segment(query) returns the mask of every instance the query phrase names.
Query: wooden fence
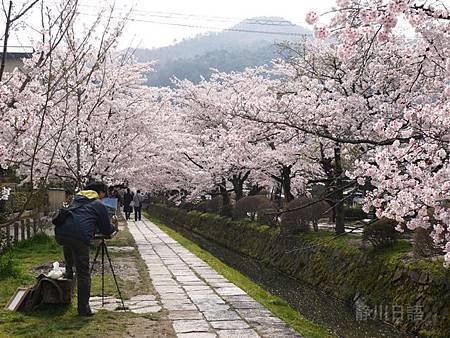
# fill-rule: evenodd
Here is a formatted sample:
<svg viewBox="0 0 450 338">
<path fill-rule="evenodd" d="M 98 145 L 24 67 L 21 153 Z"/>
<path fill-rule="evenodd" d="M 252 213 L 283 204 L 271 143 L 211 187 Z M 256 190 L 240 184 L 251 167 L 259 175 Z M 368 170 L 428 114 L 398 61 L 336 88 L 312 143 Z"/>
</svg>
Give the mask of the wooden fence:
<svg viewBox="0 0 450 338">
<path fill-rule="evenodd" d="M 36 235 L 36 234 L 45 232 L 48 233 L 50 232 L 50 219 L 41 212 L 34 212 L 28 211 L 17 221 L 12 224 L 7 225 L 0 228 L 0 253 L 24 240 L 29 239 Z"/>
</svg>

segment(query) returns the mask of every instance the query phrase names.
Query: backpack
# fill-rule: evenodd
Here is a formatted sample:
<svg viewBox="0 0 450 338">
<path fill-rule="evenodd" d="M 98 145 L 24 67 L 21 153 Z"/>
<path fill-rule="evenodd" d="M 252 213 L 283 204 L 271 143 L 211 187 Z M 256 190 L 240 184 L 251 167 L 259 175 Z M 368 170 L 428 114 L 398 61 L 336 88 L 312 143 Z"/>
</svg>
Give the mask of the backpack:
<svg viewBox="0 0 450 338">
<path fill-rule="evenodd" d="M 52 218 L 52 223 L 57 227 L 62 225 L 73 210 L 77 209 L 94 201 L 95 200 L 89 200 L 74 206 L 61 207 L 60 209 L 56 211 Z"/>
<path fill-rule="evenodd" d="M 73 289 L 74 289 L 73 280 L 64 279 L 56 280 L 49 278 L 42 274 L 37 277 L 37 282 L 34 286 L 30 288 L 22 303 L 19 308 L 19 311 L 28 312 L 35 310 L 41 303 L 52 304 L 70 304 L 72 299 Z"/>
</svg>

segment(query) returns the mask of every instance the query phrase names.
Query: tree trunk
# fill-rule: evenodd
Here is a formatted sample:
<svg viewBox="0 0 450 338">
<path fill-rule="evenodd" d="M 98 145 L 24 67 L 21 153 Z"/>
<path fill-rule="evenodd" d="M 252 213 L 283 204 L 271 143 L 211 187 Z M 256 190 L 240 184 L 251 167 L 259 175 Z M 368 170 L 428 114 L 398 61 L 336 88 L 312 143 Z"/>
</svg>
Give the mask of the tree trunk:
<svg viewBox="0 0 450 338">
<path fill-rule="evenodd" d="M 252 185 L 248 194 L 250 196 L 258 195 L 264 188 L 265 187 L 261 187 L 257 184 L 253 185 Z"/>
<path fill-rule="evenodd" d="M 295 198 L 294 197 L 291 192 L 291 167 L 293 166 L 283 166 L 281 170 L 281 179 L 282 189 L 284 193 L 284 197 L 286 202 L 287 203 L 293 200 Z"/>
<path fill-rule="evenodd" d="M 342 174 L 343 174 L 341 156 L 340 145 L 336 144 L 334 148 L 334 162 L 332 158 L 327 158 L 322 144 L 320 144 L 321 162 L 322 167 L 326 175 L 326 182 L 327 200 L 332 204 L 332 214 L 331 218 L 334 223 L 335 221 L 335 231 L 337 235 L 345 232 L 344 208 L 343 209 L 344 190 L 343 192 L 344 184 Z"/>
<path fill-rule="evenodd" d="M 341 150 L 339 145 L 336 145 L 334 148 L 335 184 L 335 195 L 334 193 L 335 200 L 335 204 L 334 208 L 335 212 L 335 230 L 336 234 L 341 234 L 345 232 L 344 207 L 344 189 L 343 180 L 342 173 L 343 175 L 341 156 Z"/>
<path fill-rule="evenodd" d="M 234 174 L 230 180 L 231 184 L 232 183 L 235 194 L 236 201 L 237 201 L 243 197 L 243 190 L 244 184 L 248 177 L 251 171 L 247 171 L 242 177 L 242 173 L 237 174 Z"/>
<path fill-rule="evenodd" d="M 226 182 L 224 178 L 223 183 L 219 185 L 219 190 L 222 197 L 222 207 L 220 213 L 222 216 L 231 217 L 232 213 L 230 199 L 228 192 L 226 188 Z"/>
<path fill-rule="evenodd" d="M 233 175 L 231 182 L 233 186 L 233 189 L 235 193 L 235 197 L 236 201 L 237 201 L 243 197 L 243 183 L 238 179 L 236 175 Z"/>
<path fill-rule="evenodd" d="M 81 133 L 80 128 L 81 106 L 81 92 L 78 88 L 76 91 L 77 96 L 76 119 L 76 136 L 77 134 L 76 141 L 76 176 L 77 186 L 81 191 L 82 185 L 82 181 L 81 158 Z M 77 74 L 77 70 L 75 67 L 75 71 Z"/>
<path fill-rule="evenodd" d="M 11 21 L 11 17 L 12 1 L 10 1 L 9 4 L 8 12 L 6 20 L 3 46 L 3 50 L 0 67 L 0 83 L 2 79 L 5 69 L 6 60 L 7 54 L 7 50 Z"/>
<path fill-rule="evenodd" d="M 335 233 L 337 234 L 341 234 L 345 232 L 345 228 L 344 211 L 343 202 L 337 202 L 337 203 L 335 207 Z M 341 194 L 337 194 L 343 196 L 342 192 Z"/>
</svg>

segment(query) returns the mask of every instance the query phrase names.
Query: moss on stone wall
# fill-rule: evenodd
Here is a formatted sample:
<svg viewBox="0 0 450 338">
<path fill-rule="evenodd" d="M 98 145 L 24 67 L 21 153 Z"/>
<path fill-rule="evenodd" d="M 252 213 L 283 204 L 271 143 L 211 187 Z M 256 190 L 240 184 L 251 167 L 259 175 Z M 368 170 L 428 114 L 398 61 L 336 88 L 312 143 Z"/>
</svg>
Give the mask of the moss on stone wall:
<svg viewBox="0 0 450 338">
<path fill-rule="evenodd" d="M 353 245 L 348 239 L 331 240 L 332 235 L 324 233 L 313 233 L 286 237 L 281 235 L 279 230 L 247 221 L 235 221 L 216 215 L 152 205 L 149 209 L 150 213 L 170 223 L 176 224 L 239 253 L 247 255 L 261 262 L 320 289 L 329 294 L 368 310 L 383 311 L 383 318 L 392 323 L 403 331 L 433 337 L 450 337 L 450 269 L 443 268 L 442 261 L 418 260 L 406 257 L 406 253 L 411 249 L 409 243 L 400 241 L 395 247 L 383 250 L 371 250 Z"/>
</svg>

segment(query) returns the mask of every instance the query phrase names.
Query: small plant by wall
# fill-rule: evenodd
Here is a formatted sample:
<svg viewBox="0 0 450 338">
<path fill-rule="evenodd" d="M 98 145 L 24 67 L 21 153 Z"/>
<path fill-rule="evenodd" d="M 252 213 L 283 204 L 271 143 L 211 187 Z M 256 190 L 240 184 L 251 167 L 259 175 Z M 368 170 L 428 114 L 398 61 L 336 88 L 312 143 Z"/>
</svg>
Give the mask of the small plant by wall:
<svg viewBox="0 0 450 338">
<path fill-rule="evenodd" d="M 399 232 L 395 230 L 397 222 L 387 219 L 381 219 L 374 222 L 368 224 L 364 227 L 363 232 L 363 240 L 370 242 L 375 248 L 384 248 L 392 246 L 396 242 L 399 237 Z"/>
</svg>

